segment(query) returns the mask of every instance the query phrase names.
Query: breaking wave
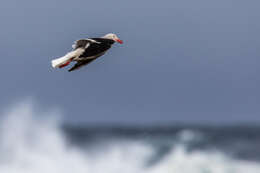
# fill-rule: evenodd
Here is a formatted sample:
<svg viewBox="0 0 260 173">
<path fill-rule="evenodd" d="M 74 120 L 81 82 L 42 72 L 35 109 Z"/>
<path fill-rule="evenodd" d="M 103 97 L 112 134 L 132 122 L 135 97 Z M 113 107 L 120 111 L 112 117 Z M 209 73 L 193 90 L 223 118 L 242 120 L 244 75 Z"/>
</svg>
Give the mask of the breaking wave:
<svg viewBox="0 0 260 173">
<path fill-rule="evenodd" d="M 155 155 L 155 151 L 154 147 L 139 139 L 132 139 L 126 140 L 116 139 L 111 142 L 98 144 L 94 147 L 71 145 L 66 136 L 61 128 L 62 122 L 57 112 L 45 112 L 36 110 L 31 102 L 27 102 L 11 107 L 9 112 L 3 113 L 0 125 L 0 172 L 3 173 L 246 173 L 244 172 L 256 173 L 260 173 L 260 167 L 259 163 L 252 161 L 243 161 L 232 158 L 219 151 L 198 150 L 192 151 L 188 151 L 184 143 L 197 138 L 203 138 L 203 136 L 188 130 L 179 133 L 180 143 L 171 147 L 163 157 L 157 161 L 149 165 L 149 161 Z"/>
</svg>

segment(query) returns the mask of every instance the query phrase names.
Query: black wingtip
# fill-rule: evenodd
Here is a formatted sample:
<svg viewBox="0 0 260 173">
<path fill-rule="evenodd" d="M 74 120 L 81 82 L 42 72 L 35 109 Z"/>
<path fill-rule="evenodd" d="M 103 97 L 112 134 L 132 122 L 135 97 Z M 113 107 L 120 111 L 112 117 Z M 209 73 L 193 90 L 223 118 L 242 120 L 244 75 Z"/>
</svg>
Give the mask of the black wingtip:
<svg viewBox="0 0 260 173">
<path fill-rule="evenodd" d="M 75 64 L 73 67 L 68 70 L 68 72 L 71 72 L 77 69 L 77 66 Z"/>
</svg>

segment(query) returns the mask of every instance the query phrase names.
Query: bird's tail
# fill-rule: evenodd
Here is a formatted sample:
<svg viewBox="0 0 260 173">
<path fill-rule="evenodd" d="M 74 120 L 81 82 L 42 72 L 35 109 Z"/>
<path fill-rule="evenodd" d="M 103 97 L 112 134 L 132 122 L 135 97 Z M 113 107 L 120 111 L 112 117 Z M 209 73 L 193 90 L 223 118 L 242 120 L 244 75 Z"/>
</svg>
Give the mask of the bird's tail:
<svg viewBox="0 0 260 173">
<path fill-rule="evenodd" d="M 69 65 L 70 62 L 75 58 L 79 56 L 83 53 L 84 50 L 82 49 L 79 49 L 72 51 L 68 53 L 64 56 L 53 60 L 51 62 L 53 68 L 61 68 L 65 66 Z"/>
</svg>

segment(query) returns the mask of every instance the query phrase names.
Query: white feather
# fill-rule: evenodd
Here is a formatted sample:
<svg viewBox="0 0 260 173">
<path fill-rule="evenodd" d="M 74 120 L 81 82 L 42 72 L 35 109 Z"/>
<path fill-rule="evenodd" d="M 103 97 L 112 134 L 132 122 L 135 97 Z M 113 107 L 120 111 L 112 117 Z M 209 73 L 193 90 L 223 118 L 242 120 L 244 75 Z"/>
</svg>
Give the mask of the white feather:
<svg viewBox="0 0 260 173">
<path fill-rule="evenodd" d="M 55 68 L 59 67 L 64 64 L 65 64 L 73 58 L 73 59 L 79 57 L 84 51 L 84 49 L 83 48 L 79 48 L 66 54 L 65 56 L 55 59 L 51 61 L 53 69 L 54 68 Z"/>
</svg>

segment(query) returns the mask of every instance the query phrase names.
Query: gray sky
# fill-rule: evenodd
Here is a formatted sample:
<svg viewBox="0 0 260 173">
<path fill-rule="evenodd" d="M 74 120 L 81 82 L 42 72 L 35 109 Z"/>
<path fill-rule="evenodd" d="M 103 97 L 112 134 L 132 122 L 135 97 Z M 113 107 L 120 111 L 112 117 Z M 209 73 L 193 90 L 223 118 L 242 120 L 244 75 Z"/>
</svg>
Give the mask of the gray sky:
<svg viewBox="0 0 260 173">
<path fill-rule="evenodd" d="M 1 64 L 0 73 L 1 82 L 0 91 L 0 106 L 3 107 L 14 100 L 32 96 L 44 107 L 58 107 L 62 109 L 67 120 L 74 123 L 82 122 L 91 123 L 144 124 L 171 123 L 234 123 L 249 122 L 260 123 L 259 78 L 260 34 L 260 21 L 260 0 L 220 0 L 216 1 L 206 0 L 183 0 L 145 1 L 133 0 L 129 1 L 115 0 L 94 1 L 80 0 L 67 1 L 49 0 L 40 1 L 30 0 L 3 0 L 0 6 L 0 18 L 1 22 L 0 33 Z M 69 51 L 74 40 L 87 37 L 98 37 L 110 32 L 114 32 L 124 41 L 123 45 L 115 44 L 107 54 L 79 71 L 69 73 L 66 69 L 59 70 L 51 68 L 50 61 L 55 58 L 62 56 Z"/>
</svg>

